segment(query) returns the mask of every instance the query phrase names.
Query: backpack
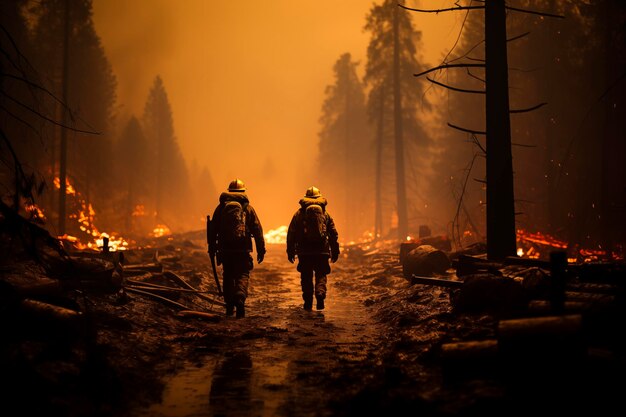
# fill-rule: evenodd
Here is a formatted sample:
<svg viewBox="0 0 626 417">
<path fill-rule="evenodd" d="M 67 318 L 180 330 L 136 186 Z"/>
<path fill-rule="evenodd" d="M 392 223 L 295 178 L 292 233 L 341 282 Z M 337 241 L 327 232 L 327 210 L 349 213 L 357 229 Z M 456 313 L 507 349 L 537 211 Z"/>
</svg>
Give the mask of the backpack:
<svg viewBox="0 0 626 417">
<path fill-rule="evenodd" d="M 318 204 L 311 204 L 304 208 L 303 219 L 303 236 L 306 241 L 311 242 L 317 242 L 321 243 L 327 241 L 326 217 L 323 208 Z"/>
<path fill-rule="evenodd" d="M 239 242 L 247 237 L 246 218 L 246 212 L 240 202 L 236 201 L 226 201 L 221 212 L 221 218 L 219 226 L 219 240 L 222 242 Z"/>
</svg>

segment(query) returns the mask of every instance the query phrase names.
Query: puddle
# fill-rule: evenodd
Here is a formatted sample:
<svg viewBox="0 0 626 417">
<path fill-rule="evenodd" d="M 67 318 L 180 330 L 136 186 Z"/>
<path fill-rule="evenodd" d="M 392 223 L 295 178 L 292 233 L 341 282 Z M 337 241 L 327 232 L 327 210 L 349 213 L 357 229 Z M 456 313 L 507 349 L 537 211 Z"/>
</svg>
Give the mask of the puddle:
<svg viewBox="0 0 626 417">
<path fill-rule="evenodd" d="M 184 416 L 257 416 L 318 415 L 320 410 L 331 398 L 323 398 L 324 385 L 329 375 L 346 366 L 357 366 L 366 357 L 368 343 L 375 337 L 377 330 L 363 303 L 363 293 L 355 290 L 354 275 L 338 270 L 330 275 L 325 310 L 303 311 L 299 275 L 294 266 L 286 262 L 276 254 L 267 256 L 264 264 L 253 270 L 246 319 L 228 319 L 216 324 L 215 330 L 237 335 L 219 347 L 219 353 L 209 353 L 201 368 L 190 363 L 179 373 L 167 380 L 161 403 L 153 405 L 134 415 L 163 417 Z"/>
</svg>

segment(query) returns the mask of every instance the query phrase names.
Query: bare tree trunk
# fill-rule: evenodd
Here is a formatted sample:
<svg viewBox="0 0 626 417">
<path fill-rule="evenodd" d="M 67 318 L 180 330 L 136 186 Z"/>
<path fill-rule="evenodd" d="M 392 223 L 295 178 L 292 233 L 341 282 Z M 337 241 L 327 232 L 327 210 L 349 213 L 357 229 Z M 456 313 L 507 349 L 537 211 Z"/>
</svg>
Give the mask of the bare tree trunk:
<svg viewBox="0 0 626 417">
<path fill-rule="evenodd" d="M 397 199 L 398 231 L 398 237 L 401 241 L 405 240 L 408 234 L 408 220 L 405 179 L 404 156 L 403 129 L 400 83 L 400 56 L 399 33 L 399 19 L 400 7 L 395 7 L 393 25 L 394 42 L 393 69 L 394 113 L 395 153 L 396 177 Z"/>
<path fill-rule="evenodd" d="M 487 254 L 489 259 L 499 260 L 516 254 L 516 242 L 513 175 L 511 145 L 508 82 L 508 72 L 506 34 L 506 17 L 504 0 L 486 0 L 485 5 L 486 80 L 486 108 L 487 154 L 486 162 L 487 186 Z"/>
<path fill-rule="evenodd" d="M 375 172 L 376 177 L 375 180 L 375 219 L 374 238 L 377 238 L 382 235 L 382 218 L 383 220 L 382 211 L 382 154 L 383 146 L 384 124 L 384 100 L 385 86 L 383 85 L 380 89 L 379 119 L 377 128 L 376 147 Z"/>
<path fill-rule="evenodd" d="M 61 130 L 60 161 L 60 175 L 59 216 L 58 233 L 61 235 L 65 234 L 66 226 L 66 195 L 67 191 L 66 187 L 67 175 L 67 129 L 63 127 Z M 69 45 L 70 23 L 70 15 L 69 11 L 70 5 L 70 0 L 65 0 L 64 23 L 63 52 L 62 101 L 67 105 L 68 101 L 69 67 Z M 68 126 L 68 109 L 63 109 L 63 122 L 64 126 Z"/>
<path fill-rule="evenodd" d="M 345 221 L 346 235 L 350 241 L 353 236 L 353 210 L 351 210 L 351 194 L 353 194 L 352 185 L 352 180 L 350 149 L 350 93 L 349 84 L 346 80 L 346 90 L 344 115 L 345 129 L 344 133 L 345 137 L 345 157 L 344 161 L 345 165 L 345 192 L 344 196 L 345 200 Z"/>
</svg>

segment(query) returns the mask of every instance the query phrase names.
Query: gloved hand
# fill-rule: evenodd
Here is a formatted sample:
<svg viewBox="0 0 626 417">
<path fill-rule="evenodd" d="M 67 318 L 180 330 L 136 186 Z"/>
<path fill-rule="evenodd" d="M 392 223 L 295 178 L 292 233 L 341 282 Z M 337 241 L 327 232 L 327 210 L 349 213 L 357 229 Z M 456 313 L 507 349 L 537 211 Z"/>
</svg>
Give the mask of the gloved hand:
<svg viewBox="0 0 626 417">
<path fill-rule="evenodd" d="M 261 253 L 257 253 L 257 260 L 258 264 L 261 264 L 264 259 L 264 256 L 265 252 L 259 252 Z"/>
<path fill-rule="evenodd" d="M 293 264 L 295 261 L 295 254 L 289 253 L 288 252 L 287 258 L 288 256 L 288 261 Z"/>
<path fill-rule="evenodd" d="M 333 251 L 331 257 L 331 262 L 334 263 L 338 260 L 339 255 L 339 251 Z"/>
</svg>

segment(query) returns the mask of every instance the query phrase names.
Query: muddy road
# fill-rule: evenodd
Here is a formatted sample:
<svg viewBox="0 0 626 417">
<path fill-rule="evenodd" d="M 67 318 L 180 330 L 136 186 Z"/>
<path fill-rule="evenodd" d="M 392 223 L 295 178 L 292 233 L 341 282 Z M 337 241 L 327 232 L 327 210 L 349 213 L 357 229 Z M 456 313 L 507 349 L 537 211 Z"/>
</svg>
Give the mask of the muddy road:
<svg viewBox="0 0 626 417">
<path fill-rule="evenodd" d="M 341 401 L 352 395 L 376 376 L 377 351 L 386 331 L 373 317 L 367 301 L 408 285 L 401 276 L 385 279 L 385 287 L 364 286 L 362 277 L 367 274 L 368 265 L 358 266 L 346 256 L 332 265 L 325 310 L 304 311 L 301 294 L 299 274 L 286 258 L 284 245 L 270 245 L 264 262 L 253 268 L 245 318 L 225 317 L 217 323 L 198 323 L 198 340 L 194 341 L 195 352 L 172 374 L 164 378 L 164 389 L 161 401 L 132 410 L 130 416 L 217 416 L 221 415 L 260 416 L 298 415 L 303 416 L 336 415 L 342 408 Z M 204 277 L 210 283 L 211 275 Z M 221 307 L 214 310 L 222 314 Z"/>
</svg>

